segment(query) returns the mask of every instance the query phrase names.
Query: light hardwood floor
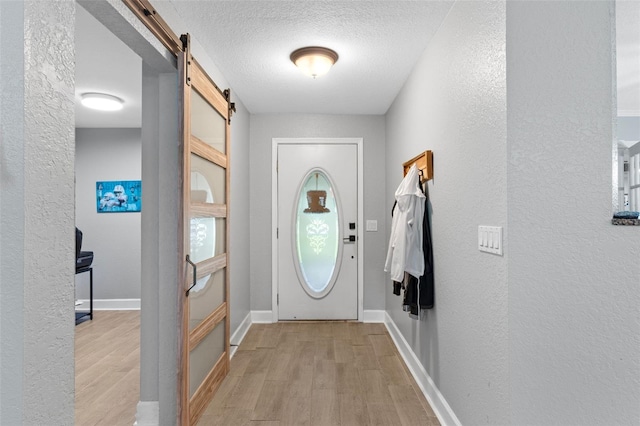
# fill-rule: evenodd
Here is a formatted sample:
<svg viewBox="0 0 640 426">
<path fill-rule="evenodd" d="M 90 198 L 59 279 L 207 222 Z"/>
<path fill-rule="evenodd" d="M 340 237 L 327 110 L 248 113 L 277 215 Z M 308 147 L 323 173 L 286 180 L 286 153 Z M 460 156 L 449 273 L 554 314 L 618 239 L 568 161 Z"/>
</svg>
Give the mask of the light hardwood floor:
<svg viewBox="0 0 640 426">
<path fill-rule="evenodd" d="M 131 426 L 135 421 L 136 406 L 139 399 L 140 366 L 139 355 L 140 311 L 94 311 L 94 319 L 77 325 L 75 331 L 75 425 L 80 426 L 102 425 L 107 426 Z"/>
<path fill-rule="evenodd" d="M 440 424 L 404 364 L 383 325 L 348 322 L 283 322 L 274 324 L 253 324 L 232 360 L 230 371 L 198 425 L 246 425 L 259 426 L 312 425 L 324 426 L 353 425 L 416 425 L 433 426 Z M 139 394 L 139 311 L 96 311 L 93 320 L 76 326 L 76 403 L 75 424 L 79 426 L 100 425 L 133 425 Z"/>
<path fill-rule="evenodd" d="M 282 322 L 274 324 L 253 324 L 231 361 L 230 372 L 200 420 L 198 425 L 250 425 L 257 426 L 314 425 L 323 426 L 346 425 L 423 425 L 428 426 L 439 425 L 437 418 L 408 371 L 383 324 L 367 324 L 352 322 Z"/>
</svg>

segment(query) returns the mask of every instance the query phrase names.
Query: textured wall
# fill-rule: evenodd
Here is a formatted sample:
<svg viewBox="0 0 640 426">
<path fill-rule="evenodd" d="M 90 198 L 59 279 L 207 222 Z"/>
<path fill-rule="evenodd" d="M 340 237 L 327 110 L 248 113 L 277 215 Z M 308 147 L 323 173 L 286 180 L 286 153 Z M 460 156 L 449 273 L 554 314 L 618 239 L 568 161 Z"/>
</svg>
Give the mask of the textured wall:
<svg viewBox="0 0 640 426">
<path fill-rule="evenodd" d="M 364 310 L 378 310 L 384 308 L 383 269 L 386 252 L 384 220 L 387 212 L 384 200 L 384 116 L 304 115 L 284 114 L 286 115 L 251 115 L 251 174 L 253 178 L 249 187 L 251 198 L 251 310 L 271 310 L 272 274 L 271 245 L 271 206 L 273 194 L 271 192 L 271 166 L 272 138 L 315 137 L 362 137 L 364 148 L 364 218 L 378 220 L 378 232 L 365 232 L 364 273 Z"/>
<path fill-rule="evenodd" d="M 2 64 L 2 160 L 2 236 L 0 240 L 2 261 L 2 329 L 0 422 L 8 424 L 48 424 L 53 420 L 58 424 L 73 424 L 74 376 L 73 350 L 74 328 L 73 298 L 74 254 L 74 118 L 73 99 L 74 77 L 74 2 L 69 0 L 45 2 L 2 2 Z"/>
<path fill-rule="evenodd" d="M 0 180 L 1 184 L 0 199 L 0 376 L 0 424 L 18 424 L 22 423 L 23 381 L 22 367 L 24 347 L 23 348 L 24 260 L 21 256 L 16 259 L 16 253 L 22 252 L 25 228 L 24 219 L 24 35 L 24 3 L 0 1 Z"/>
<path fill-rule="evenodd" d="M 390 211 L 396 189 L 402 178 L 402 163 L 428 148 L 434 152 L 434 179 L 429 184 L 435 275 L 435 308 L 418 321 L 410 318 L 401 308 L 401 298 L 392 294 L 390 284 L 385 283 L 386 309 L 461 422 L 470 425 L 509 424 L 508 411 L 509 399 L 507 297 L 507 260 L 510 255 L 507 225 L 505 18 L 505 2 L 474 2 L 456 2 L 387 114 L 386 150 L 387 154 L 385 216 L 390 230 Z M 479 224 L 505 227 L 505 256 L 499 256 L 478 252 L 477 235 Z"/>
<path fill-rule="evenodd" d="M 612 122 L 614 87 L 611 69 L 613 2 L 550 2 L 507 2 L 508 169 L 509 231 L 509 301 L 511 424 L 627 425 L 640 423 L 640 309 L 640 261 L 640 228 L 610 226 L 611 180 L 611 142 L 614 138 Z"/>
<path fill-rule="evenodd" d="M 74 331 L 73 284 L 74 266 L 69 262 L 75 252 L 73 231 L 74 215 L 74 153 L 74 40 L 73 36 L 75 5 L 72 0 L 47 2 L 31 1 L 25 2 L 25 152 L 25 228 L 24 251 L 25 266 L 24 285 L 25 290 L 24 367 L 24 407 L 23 418 L 25 424 L 45 424 L 53 417 L 62 424 L 73 421 L 74 362 L 72 356 Z M 59 230 L 69 230 L 69 232 L 49 232 L 53 222 Z"/>
<path fill-rule="evenodd" d="M 141 264 L 141 213 L 96 213 L 95 186 L 97 181 L 128 180 L 141 180 L 141 133 L 140 129 L 76 129 L 76 225 L 83 233 L 83 250 L 94 251 L 94 299 L 140 299 Z M 76 297 L 83 299 L 88 298 L 88 279 L 84 273 L 75 278 L 78 285 Z M 143 198 L 145 190 L 143 181 Z"/>
</svg>

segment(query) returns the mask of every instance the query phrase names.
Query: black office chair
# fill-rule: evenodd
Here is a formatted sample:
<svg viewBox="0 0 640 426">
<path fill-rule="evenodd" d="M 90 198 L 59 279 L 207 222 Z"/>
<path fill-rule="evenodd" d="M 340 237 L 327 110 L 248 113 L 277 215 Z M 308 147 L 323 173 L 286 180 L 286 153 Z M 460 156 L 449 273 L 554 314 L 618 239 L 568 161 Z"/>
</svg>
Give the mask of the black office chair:
<svg viewBox="0 0 640 426">
<path fill-rule="evenodd" d="M 94 254 L 92 251 L 81 251 L 82 246 L 83 234 L 76 226 L 76 272 L 83 269 L 91 266 L 93 260 Z"/>
</svg>

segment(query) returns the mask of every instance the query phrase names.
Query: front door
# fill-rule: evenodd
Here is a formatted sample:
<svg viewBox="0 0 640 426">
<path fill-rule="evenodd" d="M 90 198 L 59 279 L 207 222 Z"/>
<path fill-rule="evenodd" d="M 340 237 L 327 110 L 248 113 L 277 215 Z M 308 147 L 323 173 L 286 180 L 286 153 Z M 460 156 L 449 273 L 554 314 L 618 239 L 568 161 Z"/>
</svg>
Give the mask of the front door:
<svg viewBox="0 0 640 426">
<path fill-rule="evenodd" d="M 358 194 L 358 145 L 351 143 L 315 143 L 279 144 L 277 149 L 278 167 L 277 178 L 278 240 L 278 315 L 280 320 L 339 319 L 358 319 L 358 246 L 357 242 Z"/>
</svg>

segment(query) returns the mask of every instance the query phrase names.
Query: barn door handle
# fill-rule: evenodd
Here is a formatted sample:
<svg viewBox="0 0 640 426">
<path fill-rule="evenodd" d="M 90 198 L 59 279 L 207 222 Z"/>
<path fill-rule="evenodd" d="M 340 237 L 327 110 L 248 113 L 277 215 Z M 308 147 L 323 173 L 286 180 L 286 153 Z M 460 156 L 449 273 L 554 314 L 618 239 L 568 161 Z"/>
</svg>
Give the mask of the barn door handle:
<svg viewBox="0 0 640 426">
<path fill-rule="evenodd" d="M 186 257 L 186 261 L 193 267 L 193 284 L 186 291 L 186 297 L 190 296 L 189 295 L 190 290 L 194 287 L 195 287 L 197 280 L 197 267 L 195 263 L 193 263 L 190 259 L 190 257 L 187 253 Z"/>
</svg>

